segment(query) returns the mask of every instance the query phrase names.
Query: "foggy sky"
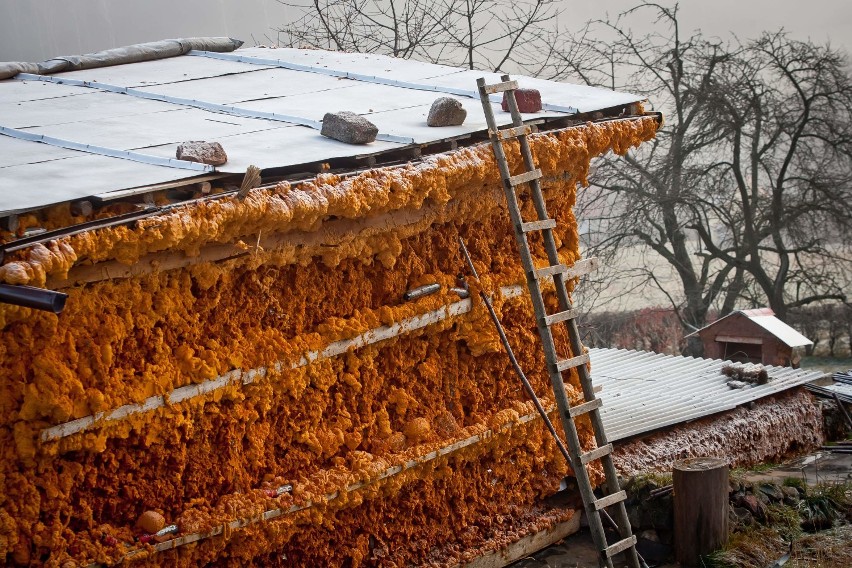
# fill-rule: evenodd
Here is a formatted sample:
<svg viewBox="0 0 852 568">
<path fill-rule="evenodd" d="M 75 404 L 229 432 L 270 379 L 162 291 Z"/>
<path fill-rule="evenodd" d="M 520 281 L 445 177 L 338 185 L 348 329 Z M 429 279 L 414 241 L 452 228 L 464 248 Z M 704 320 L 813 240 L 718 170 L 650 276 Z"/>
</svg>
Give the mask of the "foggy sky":
<svg viewBox="0 0 852 568">
<path fill-rule="evenodd" d="M 282 26 L 297 16 L 297 10 L 271 0 L 0 0 L 0 60 L 39 61 L 55 56 L 80 54 L 144 41 L 191 36 L 229 36 L 244 40 L 247 45 L 275 41 L 274 28 Z M 852 0 L 717 0 L 711 3 L 694 0 L 681 0 L 681 20 L 686 32 L 699 28 L 708 35 L 726 38 L 733 32 L 743 38 L 755 36 L 765 30 L 773 31 L 783 27 L 798 39 L 812 39 L 820 43 L 830 40 L 836 47 L 852 48 Z M 560 27 L 575 29 L 588 20 L 614 15 L 635 4 L 638 0 L 563 0 L 565 12 L 560 19 Z"/>
</svg>

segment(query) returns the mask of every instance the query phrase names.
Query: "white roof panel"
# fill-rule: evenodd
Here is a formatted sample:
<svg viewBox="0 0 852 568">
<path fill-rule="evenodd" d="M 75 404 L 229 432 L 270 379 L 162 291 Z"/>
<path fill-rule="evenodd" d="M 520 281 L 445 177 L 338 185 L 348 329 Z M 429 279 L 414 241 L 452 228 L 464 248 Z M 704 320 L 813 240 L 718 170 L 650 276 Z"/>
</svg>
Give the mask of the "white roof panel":
<svg viewBox="0 0 852 568">
<path fill-rule="evenodd" d="M 0 202 L 5 210 L 27 210 L 37 206 L 85 198 L 116 189 L 116 179 L 123 180 L 132 187 L 161 183 L 195 176 L 193 172 L 103 156 L 84 155 L 79 157 L 13 166 L 0 170 Z M 31 143 L 38 147 L 42 144 Z M 39 179 L 38 183 L 31 182 Z"/>
<path fill-rule="evenodd" d="M 416 143 L 427 143 L 435 140 L 435 131 L 439 130 L 445 137 L 461 136 L 488 129 L 480 101 L 462 97 L 452 97 L 460 101 L 463 107 L 468 111 L 468 115 L 463 125 L 451 127 L 442 127 L 438 129 L 430 127 L 425 122 L 432 104 L 370 114 L 366 117 L 375 124 L 382 132 L 398 136 L 412 137 Z M 498 126 L 504 126 L 512 123 L 511 116 L 507 113 L 500 112 L 500 105 L 492 104 Z M 547 117 L 564 116 L 563 113 L 540 112 L 533 114 L 522 114 L 523 120 L 532 120 Z"/>
<path fill-rule="evenodd" d="M 104 67 L 86 70 L 64 72 L 54 75 L 59 77 L 134 87 L 172 83 L 233 74 L 256 71 L 265 67 L 255 65 L 197 57 L 182 56 L 158 60 Z"/>
<path fill-rule="evenodd" d="M 129 122 L 142 123 L 148 118 L 135 120 L 131 117 L 166 111 L 173 111 L 185 108 L 177 105 L 84 88 L 77 88 L 82 94 L 75 96 L 37 100 L 8 105 L 0 105 L 0 125 L 17 129 L 71 123 L 87 123 L 109 118 L 119 118 L 126 126 Z M 50 84 L 50 87 L 66 88 L 62 85 Z M 109 145 L 103 142 L 102 146 Z"/>
<path fill-rule="evenodd" d="M 255 66 L 256 71 L 241 74 L 236 82 L 231 75 L 219 76 L 196 80 L 144 87 L 139 90 L 175 97 L 195 99 L 202 98 L 207 101 L 219 104 L 231 104 L 248 101 L 317 92 L 357 85 L 358 83 L 343 78 L 289 70 L 280 68 L 270 69 Z"/>
<path fill-rule="evenodd" d="M 86 156 L 86 153 L 13 138 L 0 135 L 0 169 L 19 165 L 32 164 L 65 158 Z M 6 175 L 0 172 L 0 176 Z"/>
<path fill-rule="evenodd" d="M 750 320 L 757 324 L 768 331 L 785 344 L 790 347 L 798 347 L 811 345 L 813 342 L 773 315 L 759 315 L 757 316 L 748 316 Z"/>
<path fill-rule="evenodd" d="M 511 75 L 512 79 L 517 81 L 520 88 L 536 89 L 540 91 L 543 104 L 557 105 L 563 107 L 572 107 L 583 113 L 591 112 L 632 103 L 642 100 L 642 96 L 593 87 L 545 80 L 530 77 Z M 477 90 L 477 78 L 485 77 L 487 83 L 501 83 L 501 75 L 494 73 L 484 74 L 480 71 L 465 70 L 456 73 L 430 78 L 424 81 L 440 87 Z"/>
<path fill-rule="evenodd" d="M 390 77 L 399 81 L 412 81 L 460 71 L 459 68 L 422 62 L 414 60 L 389 57 L 384 55 L 284 48 L 247 48 L 238 50 L 233 54 L 265 59 L 281 60 L 299 65 L 379 77 Z"/>
<path fill-rule="evenodd" d="M 364 115 L 377 112 L 408 108 L 424 105 L 431 106 L 437 94 L 424 91 L 411 90 L 393 86 L 361 83 L 349 80 L 342 80 L 340 88 L 289 96 L 282 98 L 273 98 L 240 103 L 239 107 L 266 112 L 272 112 L 297 116 L 317 121 L 321 120 L 326 112 L 336 112 L 345 110 Z"/>
<path fill-rule="evenodd" d="M 127 117 L 121 116 L 112 116 L 100 119 L 50 125 L 27 129 L 28 132 L 50 136 L 76 142 L 124 150 L 191 140 L 217 141 L 221 138 L 238 134 L 270 129 L 291 127 L 290 123 L 240 117 L 163 104 L 171 111 L 159 112 L 142 115 L 133 121 L 133 127 L 129 129 Z"/>
<path fill-rule="evenodd" d="M 87 94 L 88 91 L 71 86 L 51 84 L 40 81 L 3 81 L 0 90 L 0 107 L 21 102 L 62 97 Z"/>
<path fill-rule="evenodd" d="M 57 79 L 94 81 L 120 88 L 136 88 L 168 99 L 153 101 L 137 95 L 106 92 L 92 88 L 12 79 L 0 82 L 0 126 L 57 138 L 57 143 L 75 142 L 92 145 L 86 160 L 76 151 L 0 137 L 9 154 L 0 158 L 4 188 L 41 186 L 44 190 L 0 194 L 0 214 L 41 207 L 87 196 L 96 195 L 155 184 L 195 177 L 195 172 L 98 156 L 99 148 L 136 151 L 172 158 L 177 144 L 189 140 L 220 141 L 230 160 L 219 172 L 242 173 L 250 163 L 263 168 L 295 166 L 334 158 L 372 154 L 402 147 L 408 139 L 418 144 L 437 142 L 486 130 L 478 97 L 457 96 L 468 111 L 466 123 L 458 127 L 428 128 L 424 122 L 430 106 L 437 97 L 449 95 L 441 89 L 460 88 L 475 96 L 479 72 L 370 54 L 356 54 L 311 50 L 250 48 L 230 54 L 194 55 L 53 75 Z M 317 129 L 233 113 L 271 113 L 319 122 L 325 113 L 343 110 L 364 114 L 378 126 L 381 133 L 399 141 L 352 146 L 322 137 Z M 638 97 L 558 83 L 520 78 L 521 85 L 533 85 L 541 90 L 546 103 L 598 110 L 615 105 L 613 101 L 637 101 Z M 287 65 L 310 66 L 309 70 L 290 70 L 264 63 L 227 60 L 233 56 L 272 59 Z M 510 116 L 495 106 L 498 121 L 507 125 Z M 558 112 L 541 112 L 526 118 L 567 116 Z M 230 115 L 210 105 L 239 106 Z"/>
<path fill-rule="evenodd" d="M 228 173 L 244 173 L 249 165 L 254 165 L 262 169 L 275 167 L 285 164 L 302 164 L 327 159 L 367 155 L 372 153 L 400 148 L 401 144 L 379 141 L 363 145 L 351 145 L 321 136 L 317 131 L 307 127 L 296 126 L 285 128 L 273 129 L 220 138 L 218 140 L 226 150 L 229 158 L 226 164 L 217 168 L 217 171 Z M 175 157 L 176 143 L 162 146 L 138 149 L 139 152 L 164 157 Z"/>
</svg>

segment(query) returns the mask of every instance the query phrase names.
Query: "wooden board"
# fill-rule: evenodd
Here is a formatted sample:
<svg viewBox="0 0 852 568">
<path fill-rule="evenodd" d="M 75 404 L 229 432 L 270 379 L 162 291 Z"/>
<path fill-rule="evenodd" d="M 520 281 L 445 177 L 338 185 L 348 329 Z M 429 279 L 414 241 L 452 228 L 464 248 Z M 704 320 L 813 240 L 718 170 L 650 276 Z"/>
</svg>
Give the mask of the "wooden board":
<svg viewBox="0 0 852 568">
<path fill-rule="evenodd" d="M 525 537 L 499 550 L 489 552 L 463 565 L 457 565 L 453 568 L 502 568 L 520 559 L 524 558 L 541 550 L 579 531 L 581 514 L 578 510 L 570 519 L 551 528 Z"/>
</svg>

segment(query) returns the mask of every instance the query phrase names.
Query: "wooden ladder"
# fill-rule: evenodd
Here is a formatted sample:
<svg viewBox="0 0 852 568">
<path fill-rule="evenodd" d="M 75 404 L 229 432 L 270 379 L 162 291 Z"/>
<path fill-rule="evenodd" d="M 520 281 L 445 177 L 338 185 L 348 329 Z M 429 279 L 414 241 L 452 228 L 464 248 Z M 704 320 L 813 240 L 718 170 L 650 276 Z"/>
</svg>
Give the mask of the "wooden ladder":
<svg viewBox="0 0 852 568">
<path fill-rule="evenodd" d="M 577 275 L 575 271 L 560 262 L 553 234 L 557 222 L 548 216 L 540 184 L 541 172 L 535 165 L 527 137 L 531 132 L 530 126 L 524 125 L 514 94 L 519 84 L 503 74 L 501 83 L 487 86 L 481 77 L 477 82 L 493 149 L 502 179 L 510 217 L 514 229 L 544 351 L 548 370 L 560 417 L 570 451 L 571 463 L 580 491 L 601 566 L 613 567 L 612 556 L 625 551 L 631 568 L 640 568 L 635 537 L 632 533 L 625 505 L 626 492 L 620 489 L 616 470 L 612 458 L 613 445 L 608 442 L 600 416 L 601 400 L 596 397 L 588 368 L 589 358 L 583 347 L 565 283 Z M 489 95 L 504 92 L 513 121 L 512 127 L 498 129 Z M 584 402 L 572 407 L 566 394 L 562 373 L 577 368 L 584 396 Z M 581 447 L 574 419 L 589 414 L 598 447 L 585 453 Z M 513 138 L 518 140 L 526 171 L 515 176 L 511 175 L 502 142 Z M 606 478 L 606 496 L 596 498 L 585 466 L 596 460 L 601 460 Z M 537 231 L 542 233 L 549 266 L 536 268 L 530 250 L 527 234 Z M 573 357 L 561 358 L 557 353 L 551 327 L 560 324 L 566 328 Z M 540 281 L 550 277 L 554 280 L 559 309 L 557 313 L 547 314 Z M 538 219 L 525 221 L 519 207 L 517 190 L 524 186 L 528 186 Z M 606 507 L 616 507 L 614 516 L 621 539 L 611 545 L 607 542 L 602 520 Z"/>
</svg>

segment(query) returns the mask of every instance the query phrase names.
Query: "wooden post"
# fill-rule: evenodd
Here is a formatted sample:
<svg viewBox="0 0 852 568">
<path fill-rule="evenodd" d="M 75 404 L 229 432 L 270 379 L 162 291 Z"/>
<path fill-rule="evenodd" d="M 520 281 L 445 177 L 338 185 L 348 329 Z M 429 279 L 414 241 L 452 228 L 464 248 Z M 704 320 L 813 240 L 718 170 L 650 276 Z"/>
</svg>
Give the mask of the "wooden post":
<svg viewBox="0 0 852 568">
<path fill-rule="evenodd" d="M 726 543 L 728 536 L 728 516 L 729 468 L 723 459 L 709 457 L 698 457 L 676 461 L 673 468 L 674 513 L 674 539 L 676 558 L 682 566 L 699 566 L 700 556 L 708 554 L 720 548 Z"/>
</svg>

